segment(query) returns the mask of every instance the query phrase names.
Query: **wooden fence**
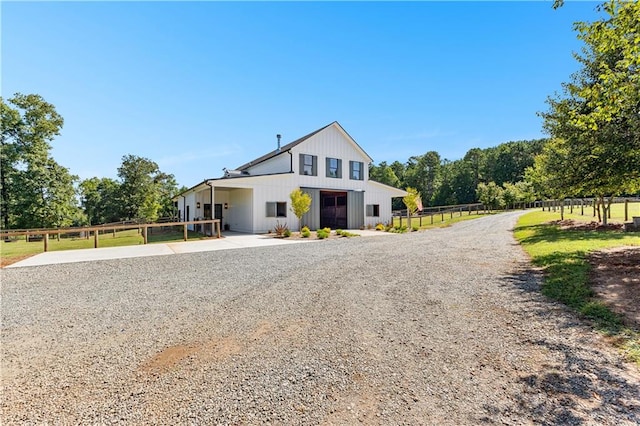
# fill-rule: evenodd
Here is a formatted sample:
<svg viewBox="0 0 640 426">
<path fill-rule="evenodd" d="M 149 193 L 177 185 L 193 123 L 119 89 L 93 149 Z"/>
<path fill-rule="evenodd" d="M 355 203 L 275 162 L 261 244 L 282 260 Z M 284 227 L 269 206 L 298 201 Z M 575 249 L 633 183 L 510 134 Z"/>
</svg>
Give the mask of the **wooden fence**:
<svg viewBox="0 0 640 426">
<path fill-rule="evenodd" d="M 120 231 L 134 229 L 139 229 L 142 234 L 144 244 L 148 243 L 148 228 L 181 226 L 183 229 L 183 235 L 184 241 L 188 241 L 188 226 L 192 224 L 198 232 L 206 233 L 207 229 L 207 225 L 209 225 L 210 235 L 214 236 L 214 227 L 217 238 L 221 238 L 220 219 L 207 219 L 182 222 L 144 223 L 126 223 L 67 228 L 48 228 L 13 230 L 0 230 L 0 237 L 5 240 L 21 236 L 25 236 L 27 239 L 31 236 L 42 236 L 44 244 L 44 251 L 48 252 L 50 235 L 58 235 L 58 239 L 61 234 L 84 234 L 88 237 L 92 232 L 94 239 L 94 248 L 99 248 L 99 236 L 100 232 L 114 231 Z"/>
<path fill-rule="evenodd" d="M 442 222 L 447 214 L 452 219 L 455 213 L 461 216 L 466 212 L 469 216 L 474 212 L 477 214 L 485 210 L 485 206 L 481 203 L 473 203 L 471 204 L 451 205 L 447 206 L 427 207 L 411 216 L 411 219 L 419 220 L 419 226 L 422 226 L 423 220 L 428 221 L 432 224 L 434 223 L 434 216 L 440 216 Z M 407 209 L 403 210 L 397 210 L 392 212 L 392 224 L 393 222 L 393 218 L 398 217 L 400 223 L 398 224 L 402 227 L 403 219 L 408 220 L 408 214 Z"/>
<path fill-rule="evenodd" d="M 580 214 L 585 216 L 585 207 L 588 211 L 592 210 L 592 214 L 595 218 L 597 214 L 597 200 L 593 198 L 567 198 L 560 200 L 546 200 L 538 202 L 543 211 L 555 211 L 562 208 L 568 209 L 570 214 L 573 214 L 574 210 L 580 209 Z M 624 203 L 625 222 L 629 221 L 629 203 L 635 203 L 640 202 L 640 197 L 617 197 L 612 200 L 612 204 L 620 204 Z M 612 218 L 610 209 L 608 213 L 608 218 Z"/>
</svg>

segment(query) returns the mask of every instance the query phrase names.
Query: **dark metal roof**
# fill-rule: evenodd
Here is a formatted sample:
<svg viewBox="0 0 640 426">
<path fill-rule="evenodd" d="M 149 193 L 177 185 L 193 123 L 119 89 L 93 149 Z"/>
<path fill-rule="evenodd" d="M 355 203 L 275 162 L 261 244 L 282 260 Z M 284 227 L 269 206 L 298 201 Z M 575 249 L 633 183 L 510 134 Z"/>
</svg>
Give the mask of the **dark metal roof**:
<svg viewBox="0 0 640 426">
<path fill-rule="evenodd" d="M 242 171 L 274 157 L 288 151 L 316 134 L 332 125 L 338 122 L 334 122 L 300 138 L 281 147 L 279 151 L 277 149 L 235 169 L 241 171 Z"/>
</svg>

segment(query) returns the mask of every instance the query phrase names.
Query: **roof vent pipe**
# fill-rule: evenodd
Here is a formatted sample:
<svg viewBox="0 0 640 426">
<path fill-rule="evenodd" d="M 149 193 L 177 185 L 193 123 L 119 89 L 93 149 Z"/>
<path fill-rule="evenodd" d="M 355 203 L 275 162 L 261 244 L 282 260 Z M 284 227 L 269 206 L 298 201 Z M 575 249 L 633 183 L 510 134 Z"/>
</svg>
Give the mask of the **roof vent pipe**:
<svg viewBox="0 0 640 426">
<path fill-rule="evenodd" d="M 281 135 L 279 134 L 276 135 L 277 139 L 277 151 L 275 151 L 279 153 L 281 150 Z"/>
</svg>

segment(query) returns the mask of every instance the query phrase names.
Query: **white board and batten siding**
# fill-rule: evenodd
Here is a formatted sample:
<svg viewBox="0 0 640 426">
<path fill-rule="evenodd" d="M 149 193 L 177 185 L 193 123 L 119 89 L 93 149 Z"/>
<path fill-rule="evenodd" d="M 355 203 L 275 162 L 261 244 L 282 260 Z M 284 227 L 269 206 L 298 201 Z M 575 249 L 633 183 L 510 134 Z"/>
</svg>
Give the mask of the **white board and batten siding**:
<svg viewBox="0 0 640 426">
<path fill-rule="evenodd" d="M 299 228 L 300 223 L 291 210 L 290 192 L 296 188 L 302 188 L 311 194 L 315 201 L 311 207 L 314 212 L 303 217 L 303 224 L 319 223 L 319 200 L 321 191 L 345 191 L 348 197 L 347 208 L 348 222 L 356 227 L 371 226 L 389 221 L 391 217 L 391 197 L 407 195 L 404 191 L 368 180 L 368 166 L 372 160 L 336 121 L 278 153 L 272 152 L 271 157 L 261 161 L 257 159 L 255 165 L 244 166 L 242 172 L 249 174 L 211 180 L 206 183 L 214 186 L 214 204 L 226 204 L 227 208 L 223 210 L 223 223 L 228 225 L 232 231 L 263 233 L 273 230 L 277 223 L 286 224 L 292 230 Z M 211 196 L 203 192 L 209 188 L 199 187 L 181 195 L 190 206 L 190 220 L 200 215 L 195 209 L 196 203 L 211 203 Z M 301 154 L 315 156 L 315 176 L 301 174 Z M 267 203 L 286 203 L 286 217 L 267 217 Z M 327 177 L 327 157 L 341 160 L 341 177 Z M 350 161 L 361 163 L 361 179 L 350 179 Z M 367 214 L 375 211 L 376 215 Z"/>
</svg>

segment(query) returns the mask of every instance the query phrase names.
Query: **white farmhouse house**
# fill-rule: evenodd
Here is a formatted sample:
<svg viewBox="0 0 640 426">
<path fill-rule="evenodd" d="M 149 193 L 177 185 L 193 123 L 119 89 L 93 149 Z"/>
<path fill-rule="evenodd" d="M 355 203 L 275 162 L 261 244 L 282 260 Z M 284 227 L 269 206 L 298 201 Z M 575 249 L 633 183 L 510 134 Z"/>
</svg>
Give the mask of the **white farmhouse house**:
<svg viewBox="0 0 640 426">
<path fill-rule="evenodd" d="M 313 230 L 325 227 L 336 229 L 357 229 L 391 221 L 392 198 L 406 195 L 405 191 L 368 179 L 368 165 L 373 161 L 367 154 L 336 121 L 324 127 L 281 147 L 279 134 L 277 149 L 234 170 L 226 170 L 223 177 L 204 180 L 174 198 L 181 221 L 216 218 L 221 219 L 222 229 L 250 233 L 265 233 L 273 229 L 277 222 L 295 230 L 301 225 L 291 210 L 290 192 L 298 187 L 312 196 L 310 211 L 302 217 L 302 224 Z"/>
</svg>

